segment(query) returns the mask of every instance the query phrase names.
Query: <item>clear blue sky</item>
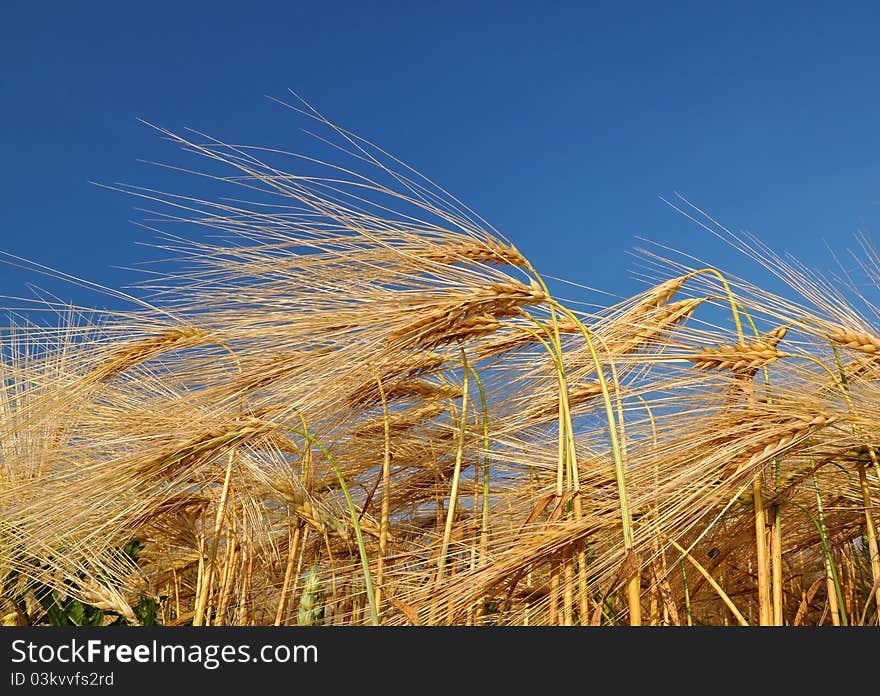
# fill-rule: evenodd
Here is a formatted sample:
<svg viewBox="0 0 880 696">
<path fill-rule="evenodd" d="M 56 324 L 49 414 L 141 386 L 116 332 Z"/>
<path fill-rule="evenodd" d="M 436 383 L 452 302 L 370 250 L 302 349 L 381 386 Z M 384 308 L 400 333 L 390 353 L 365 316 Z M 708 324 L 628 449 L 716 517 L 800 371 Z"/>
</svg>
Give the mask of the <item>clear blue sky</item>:
<svg viewBox="0 0 880 696">
<path fill-rule="evenodd" d="M 5 1 L 0 18 L 0 199 L 0 249 L 118 288 L 138 278 L 132 271 L 114 269 L 156 256 L 136 241 L 150 241 L 150 233 L 133 225 L 136 200 L 87 183 L 120 181 L 188 192 L 187 181 L 136 160 L 167 159 L 174 149 L 136 118 L 177 130 L 193 127 L 228 141 L 302 149 L 301 119 L 264 98 L 293 88 L 336 122 L 380 144 L 454 193 L 511 238 L 543 271 L 622 294 L 637 289 L 628 252 L 640 235 L 692 251 L 734 271 L 751 267 L 658 199 L 680 192 L 734 229 L 748 229 L 776 249 L 793 251 L 810 265 L 829 267 L 822 240 L 844 248 L 858 229 L 880 230 L 880 47 L 877 3 L 828 3 L 354 2 L 15 2 Z M 0 295 L 27 295 L 26 282 L 36 282 L 79 304 L 108 304 L 106 299 L 0 265 Z"/>
</svg>

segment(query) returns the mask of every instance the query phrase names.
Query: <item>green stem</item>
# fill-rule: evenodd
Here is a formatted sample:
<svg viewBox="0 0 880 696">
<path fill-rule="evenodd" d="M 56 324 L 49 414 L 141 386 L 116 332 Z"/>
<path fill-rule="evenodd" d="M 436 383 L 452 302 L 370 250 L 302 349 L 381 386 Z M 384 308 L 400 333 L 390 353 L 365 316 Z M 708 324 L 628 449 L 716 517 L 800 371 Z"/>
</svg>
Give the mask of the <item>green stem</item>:
<svg viewBox="0 0 880 696">
<path fill-rule="evenodd" d="M 688 626 L 693 626 L 692 610 L 691 605 L 686 569 L 683 556 L 679 561 L 682 577 L 686 613 Z"/>
<path fill-rule="evenodd" d="M 803 512 L 815 526 L 819 534 L 825 559 L 826 569 L 831 575 L 838 601 L 840 617 L 842 625 L 847 625 L 847 620 L 841 586 L 831 550 L 824 522 L 824 516 L 818 482 L 814 475 L 814 483 L 816 495 L 818 515 L 818 519 L 812 515 L 808 509 L 794 501 L 789 501 Z"/>
<path fill-rule="evenodd" d="M 738 304 L 734 297 L 733 293 L 729 284 L 724 275 L 714 268 L 709 267 L 700 269 L 688 274 L 688 277 L 694 277 L 701 274 L 710 274 L 716 276 L 721 282 L 724 288 L 731 306 L 732 315 L 736 328 L 738 338 L 741 343 L 744 339 L 744 335 L 738 309 Z"/>
<path fill-rule="evenodd" d="M 483 438 L 482 494 L 481 527 L 484 538 L 488 534 L 489 520 L 490 475 L 489 458 L 490 443 L 489 428 L 489 414 L 487 400 L 483 383 L 476 369 L 464 360 L 463 367 L 468 370 L 473 377 L 477 385 L 481 403 Z M 475 466 L 475 480 L 477 480 L 477 470 Z"/>
<path fill-rule="evenodd" d="M 468 398 L 468 380 L 469 370 L 466 356 L 463 347 L 461 353 L 461 361 L 464 367 L 463 376 L 461 412 L 459 427 L 459 441 L 456 453 L 449 503 L 438 565 L 437 581 L 442 580 L 444 574 L 448 549 L 450 541 L 455 511 L 462 464 L 467 416 Z"/>
<path fill-rule="evenodd" d="M 576 325 L 584 338 L 590 352 L 596 371 L 602 394 L 606 417 L 608 422 L 615 465 L 615 471 L 622 516 L 622 522 L 625 550 L 630 551 L 634 544 L 625 478 L 625 467 L 622 454 L 621 444 L 618 438 L 617 420 L 615 416 L 608 386 L 597 350 L 588 330 L 572 312 L 560 304 L 553 302 L 559 310 L 568 316 Z"/>
<path fill-rule="evenodd" d="M 358 518 L 358 512 L 351 497 L 343 475 L 334 458 L 328 449 L 306 431 L 294 431 L 293 432 L 303 437 L 311 444 L 319 448 L 326 458 L 335 472 L 344 495 L 354 528 L 361 560 L 372 625 L 378 626 L 379 622 L 374 590 L 364 541 Z"/>
</svg>

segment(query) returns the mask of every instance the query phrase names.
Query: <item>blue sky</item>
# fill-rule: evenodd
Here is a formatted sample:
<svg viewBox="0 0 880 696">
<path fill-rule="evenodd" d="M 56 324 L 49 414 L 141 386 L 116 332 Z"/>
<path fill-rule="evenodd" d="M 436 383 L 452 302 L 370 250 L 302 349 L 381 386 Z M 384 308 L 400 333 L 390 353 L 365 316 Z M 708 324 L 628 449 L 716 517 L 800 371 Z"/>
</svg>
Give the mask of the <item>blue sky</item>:
<svg viewBox="0 0 880 696">
<path fill-rule="evenodd" d="M 763 274 L 659 200 L 679 192 L 735 230 L 749 230 L 777 250 L 793 252 L 811 266 L 831 267 L 824 241 L 839 249 L 851 246 L 854 232 L 880 230 L 880 92 L 877 88 L 880 48 L 876 33 L 880 12 L 875 3 L 599 3 L 583 2 L 495 3 L 272 3 L 218 1 L 185 3 L 5 2 L 0 23 L 0 140 L 5 164 L 0 170 L 0 249 L 115 288 L 139 279 L 137 273 L 119 268 L 152 259 L 151 233 L 128 222 L 140 218 L 133 199 L 88 183 L 119 181 L 190 193 L 194 182 L 137 161 L 174 159 L 174 149 L 136 119 L 142 118 L 174 131 L 192 127 L 228 141 L 298 150 L 314 146 L 299 130 L 303 121 L 263 96 L 284 97 L 292 87 L 331 119 L 384 147 L 455 194 L 515 242 L 544 272 L 624 295 L 637 289 L 630 252 L 640 235 L 682 249 L 758 281 Z M 28 296 L 33 282 L 79 304 L 117 306 L 114 300 L 0 265 L 0 296 Z"/>
</svg>

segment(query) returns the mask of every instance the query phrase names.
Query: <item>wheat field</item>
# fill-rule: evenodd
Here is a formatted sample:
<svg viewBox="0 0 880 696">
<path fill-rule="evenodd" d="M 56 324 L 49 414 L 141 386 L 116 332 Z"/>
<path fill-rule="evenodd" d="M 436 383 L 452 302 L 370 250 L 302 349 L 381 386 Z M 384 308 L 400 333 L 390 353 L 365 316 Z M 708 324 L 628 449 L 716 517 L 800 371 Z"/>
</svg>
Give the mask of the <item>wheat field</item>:
<svg viewBox="0 0 880 696">
<path fill-rule="evenodd" d="M 789 291 L 778 294 L 677 253 L 642 252 L 645 289 L 634 297 L 590 307 L 561 299 L 516 246 L 459 201 L 387 153 L 302 106 L 293 106 L 326 131 L 335 162 L 159 131 L 205 165 L 198 175 L 235 193 L 206 199 L 130 186 L 116 187 L 141 200 L 175 265 L 173 272 L 149 274 L 123 310 L 99 310 L 41 301 L 9 321 L 0 338 L 0 612 L 4 624 L 319 625 L 877 625 L 880 580 L 876 525 L 880 495 L 880 316 L 870 297 L 880 278 L 880 259 L 865 239 L 857 255 L 859 278 L 824 279 L 745 236 L 735 235 L 685 200 L 678 210 L 754 259 Z"/>
</svg>

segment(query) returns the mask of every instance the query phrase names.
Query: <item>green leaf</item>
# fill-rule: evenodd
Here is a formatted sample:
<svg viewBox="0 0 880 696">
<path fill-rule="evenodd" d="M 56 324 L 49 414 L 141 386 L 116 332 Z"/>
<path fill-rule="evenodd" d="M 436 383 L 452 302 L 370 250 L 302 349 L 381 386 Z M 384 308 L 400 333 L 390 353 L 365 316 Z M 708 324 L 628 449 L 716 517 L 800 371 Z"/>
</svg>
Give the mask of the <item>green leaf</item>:
<svg viewBox="0 0 880 696">
<path fill-rule="evenodd" d="M 137 564 L 140 553 L 144 546 L 142 542 L 136 539 L 133 539 L 126 544 L 123 548 L 124 554 L 130 558 L 133 563 Z"/>
<path fill-rule="evenodd" d="M 156 620 L 158 604 L 153 598 L 141 595 L 137 604 L 133 609 L 135 615 L 143 626 L 155 626 L 160 625 Z"/>
<path fill-rule="evenodd" d="M 105 615 L 105 611 L 92 607 L 87 607 L 87 616 L 85 625 L 94 626 L 99 626 L 103 625 Z"/>
<path fill-rule="evenodd" d="M 73 625 L 80 626 L 84 625 L 85 621 L 85 608 L 82 602 L 74 600 L 67 609 L 67 616 L 69 620 Z"/>
</svg>

